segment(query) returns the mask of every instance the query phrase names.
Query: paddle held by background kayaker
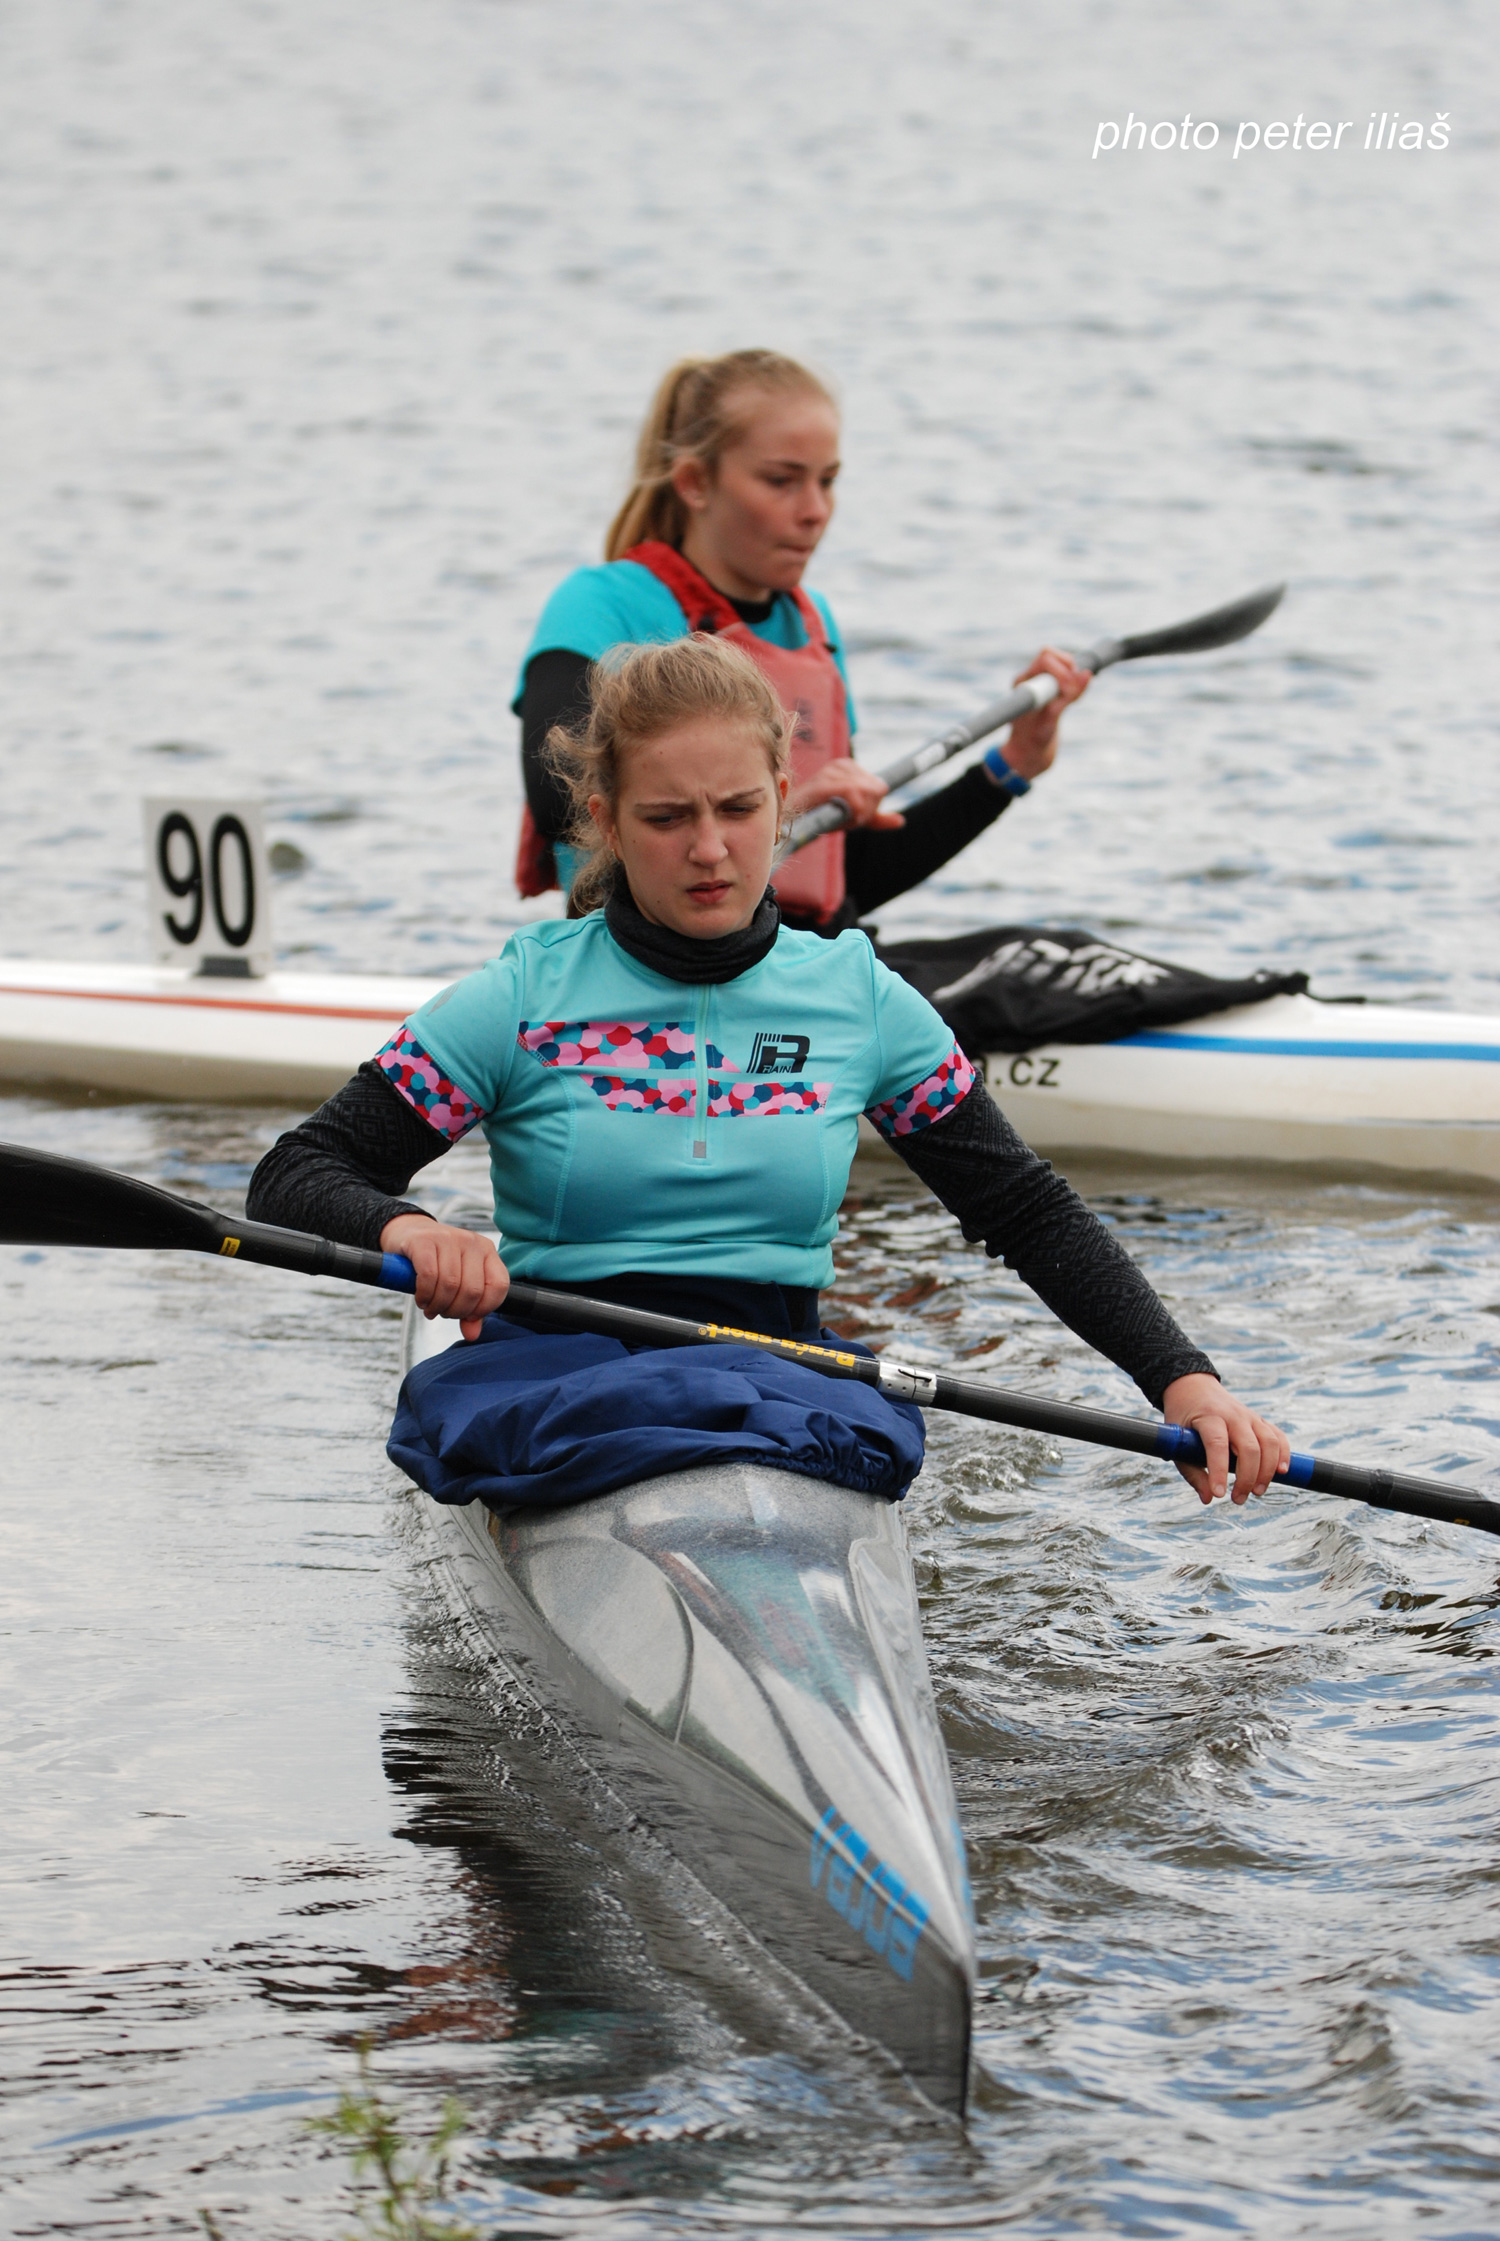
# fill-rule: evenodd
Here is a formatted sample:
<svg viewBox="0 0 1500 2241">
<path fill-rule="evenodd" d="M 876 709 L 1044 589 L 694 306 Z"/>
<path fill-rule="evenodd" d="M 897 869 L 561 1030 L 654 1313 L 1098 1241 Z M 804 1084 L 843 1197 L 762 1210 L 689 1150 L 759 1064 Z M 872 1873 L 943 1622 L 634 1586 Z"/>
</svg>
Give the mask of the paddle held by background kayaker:
<svg viewBox="0 0 1500 2241">
<path fill-rule="evenodd" d="M 1238 1459 L 1235 1499 L 1263 1491 L 1290 1451 L 1282 1433 L 1230 1396 L 1125 1253 L 1063 1179 L 1016 1137 L 937 1012 L 852 930 L 829 942 L 783 925 L 767 882 L 787 799 L 790 723 L 762 668 L 719 634 L 623 650 L 596 669 L 585 734 L 555 736 L 553 754 L 570 779 L 575 844 L 588 851 L 573 890 L 581 915 L 522 928 L 494 960 L 426 1003 L 332 1100 L 268 1151 L 251 1182 L 248 1215 L 409 1257 L 426 1314 L 457 1317 L 471 1339 L 507 1292 L 508 1269 L 487 1237 L 437 1221 L 403 1197 L 412 1176 L 478 1125 L 489 1139 L 496 1225 L 515 1273 L 632 1306 L 786 1336 L 818 1337 L 818 1291 L 833 1281 L 832 1248 L 863 1112 L 973 1238 L 1007 1261 L 1067 1325 L 1133 1377 L 1152 1405 L 1201 1434 L 1209 1469 L 1184 1472 L 1204 1500 L 1225 1491 L 1230 1450 Z"/>
<path fill-rule="evenodd" d="M 521 717 L 526 806 L 515 878 L 523 896 L 570 884 L 578 859 L 567 838 L 574 817 L 567 791 L 545 750 L 554 726 L 578 724 L 586 716 L 589 664 L 615 644 L 671 641 L 694 631 L 715 633 L 738 645 L 762 668 L 797 727 L 791 750 L 791 816 L 840 796 L 853 812 L 853 830 L 816 840 L 776 869 L 775 886 L 783 923 L 834 934 L 925 879 L 983 832 L 1054 761 L 1061 710 L 1085 691 L 1090 675 L 1063 653 L 1047 647 L 1020 675 L 1052 674 L 1059 683 L 1057 699 L 1014 724 L 1004 745 L 899 817 L 883 807 L 884 781 L 852 760 L 854 713 L 837 625 L 825 600 L 802 589 L 802 577 L 833 515 L 840 442 L 839 410 L 824 384 L 796 362 L 768 351 L 743 350 L 710 360 L 684 360 L 663 378 L 639 437 L 635 480 L 605 539 L 605 564 L 576 569 L 548 599 L 526 656 L 514 705 Z"/>
</svg>

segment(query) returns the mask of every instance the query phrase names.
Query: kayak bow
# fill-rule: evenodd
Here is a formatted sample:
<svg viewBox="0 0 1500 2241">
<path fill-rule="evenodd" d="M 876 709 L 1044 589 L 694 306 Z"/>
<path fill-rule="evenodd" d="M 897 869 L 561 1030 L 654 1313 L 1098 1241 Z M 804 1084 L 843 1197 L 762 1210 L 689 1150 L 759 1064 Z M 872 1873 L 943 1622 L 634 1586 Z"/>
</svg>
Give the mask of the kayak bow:
<svg viewBox="0 0 1500 2241">
<path fill-rule="evenodd" d="M 850 2029 L 884 2047 L 939 2109 L 964 2113 L 976 1963 L 972 1908 L 950 1771 L 935 1711 L 901 1510 L 878 1498 L 754 1464 L 684 1470 L 558 1510 L 421 1504 L 443 1548 L 450 1589 L 520 1684 L 580 1741 L 585 1757 L 648 1829 L 734 1916 L 775 1963 L 820 1997 Z M 450 1334 L 408 1315 L 408 1363 L 443 1348 Z"/>
</svg>

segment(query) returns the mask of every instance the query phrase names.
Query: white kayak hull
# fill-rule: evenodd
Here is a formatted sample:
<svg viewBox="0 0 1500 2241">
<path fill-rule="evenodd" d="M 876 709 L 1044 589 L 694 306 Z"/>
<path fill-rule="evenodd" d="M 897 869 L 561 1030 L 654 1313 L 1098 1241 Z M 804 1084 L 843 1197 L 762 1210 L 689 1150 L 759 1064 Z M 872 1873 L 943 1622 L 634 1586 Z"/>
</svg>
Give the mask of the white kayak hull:
<svg viewBox="0 0 1500 2241">
<path fill-rule="evenodd" d="M 1210 1017 L 1096 1046 L 1052 1044 L 1023 1055 L 996 1054 L 986 1062 L 991 1091 L 1026 1140 L 1047 1153 L 1080 1150 L 1191 1159 L 1353 1164 L 1458 1176 L 1500 1184 L 1500 1017 L 1370 1004 L 1325 1003 L 1303 995 L 1275 997 Z"/>
<path fill-rule="evenodd" d="M 1283 996 L 1183 1025 L 1098 1045 L 1052 1045 L 1018 1056 L 992 1055 L 987 1068 L 991 1090 L 1028 1141 L 1049 1154 L 1085 1151 L 1179 1159 L 1356 1165 L 1500 1182 L 1500 1017 L 1383 1005 L 1322 1004 L 1306 996 Z M 154 1097 L 260 1100 L 313 1105 L 334 1091 L 441 983 L 435 980 L 278 972 L 259 981 L 207 980 L 162 969 L 0 961 L 0 1081 L 39 1087 L 62 1085 Z"/>
<path fill-rule="evenodd" d="M 432 979 L 277 972 L 255 980 L 206 978 L 166 968 L 97 966 L 27 960 L 0 960 L 0 1081 L 39 1087 L 83 1087 L 156 1098 L 319 1103 L 348 1079 L 410 1013 L 446 984 Z"/>
<path fill-rule="evenodd" d="M 971 1904 L 950 1771 L 935 1712 L 900 1509 L 878 1499 L 761 1466 L 737 1465 L 678 1472 L 560 1509 L 425 1506 L 444 1551 L 447 1571 L 490 1646 L 533 1698 L 560 1716 L 608 1786 L 781 1967 L 820 1997 L 855 2032 L 884 2048 L 938 2108 L 964 2112 L 976 1960 Z M 415 1352 L 430 1352 L 435 1338 L 416 1330 Z"/>
<path fill-rule="evenodd" d="M 1500 1183 L 1500 1017 L 1381 1004 L 1320 1004 L 1306 994 L 1282 995 L 1117 1042 L 1053 1043 L 1020 1056 L 990 1056 L 986 1071 L 991 1093 L 1026 1139 L 1044 1152 L 1130 1152 L 1162 1159 L 1243 1159 L 1396 1168 Z"/>
</svg>

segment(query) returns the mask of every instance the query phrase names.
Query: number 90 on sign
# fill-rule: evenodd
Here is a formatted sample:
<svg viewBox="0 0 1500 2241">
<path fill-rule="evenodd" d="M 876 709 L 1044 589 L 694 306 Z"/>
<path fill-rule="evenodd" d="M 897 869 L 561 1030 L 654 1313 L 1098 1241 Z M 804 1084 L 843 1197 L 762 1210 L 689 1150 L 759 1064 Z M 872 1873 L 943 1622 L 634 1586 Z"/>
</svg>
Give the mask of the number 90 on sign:
<svg viewBox="0 0 1500 2241">
<path fill-rule="evenodd" d="M 144 831 L 151 939 L 155 961 L 212 976 L 245 976 L 269 971 L 271 963 L 267 871 L 260 804 L 236 800 L 155 798 L 144 802 Z"/>
</svg>

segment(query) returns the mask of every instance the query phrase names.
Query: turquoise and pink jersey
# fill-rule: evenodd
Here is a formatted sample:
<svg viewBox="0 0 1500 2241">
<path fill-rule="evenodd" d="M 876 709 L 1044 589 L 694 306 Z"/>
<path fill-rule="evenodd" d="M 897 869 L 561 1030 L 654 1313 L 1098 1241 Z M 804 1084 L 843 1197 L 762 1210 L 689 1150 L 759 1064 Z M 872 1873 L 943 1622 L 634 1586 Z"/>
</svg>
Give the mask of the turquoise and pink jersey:
<svg viewBox="0 0 1500 2241">
<path fill-rule="evenodd" d="M 514 935 L 496 959 L 420 1008 L 377 1057 L 388 1080 L 433 1126 L 454 1142 L 479 1125 L 488 1139 L 496 1219 L 506 1261 L 516 1275 L 574 1283 L 631 1270 L 701 1273 L 821 1289 L 833 1280 L 831 1248 L 863 1112 L 893 1140 L 928 1126 L 968 1093 L 975 1075 L 932 1005 L 878 961 L 868 940 L 855 931 L 830 940 L 782 928 L 769 955 L 735 979 L 716 986 L 688 986 L 653 973 L 613 941 L 601 914 L 532 926 Z"/>
</svg>

